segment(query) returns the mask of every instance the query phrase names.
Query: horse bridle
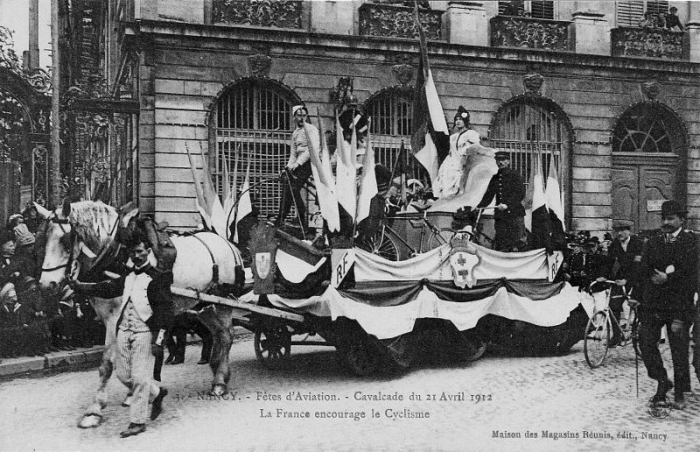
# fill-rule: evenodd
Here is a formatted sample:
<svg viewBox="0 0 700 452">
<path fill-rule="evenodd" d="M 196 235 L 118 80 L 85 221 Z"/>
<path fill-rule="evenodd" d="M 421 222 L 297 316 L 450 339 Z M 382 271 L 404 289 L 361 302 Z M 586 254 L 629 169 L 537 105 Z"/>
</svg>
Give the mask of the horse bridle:
<svg viewBox="0 0 700 452">
<path fill-rule="evenodd" d="M 71 245 L 73 245 L 73 238 L 75 234 L 72 228 L 69 232 L 65 229 L 64 225 L 70 225 L 69 219 L 61 219 L 54 214 L 47 219 L 46 225 L 44 233 L 46 234 L 48 227 L 49 223 L 53 223 L 58 224 L 65 236 L 66 234 L 70 234 L 71 238 Z M 42 265 L 40 276 L 45 272 L 50 272 L 65 268 L 71 268 L 74 258 L 74 246 L 71 246 L 69 250 L 69 256 L 65 264 L 63 264 L 48 268 L 44 268 Z M 71 275 L 66 275 L 65 278 L 67 278 Z"/>
</svg>

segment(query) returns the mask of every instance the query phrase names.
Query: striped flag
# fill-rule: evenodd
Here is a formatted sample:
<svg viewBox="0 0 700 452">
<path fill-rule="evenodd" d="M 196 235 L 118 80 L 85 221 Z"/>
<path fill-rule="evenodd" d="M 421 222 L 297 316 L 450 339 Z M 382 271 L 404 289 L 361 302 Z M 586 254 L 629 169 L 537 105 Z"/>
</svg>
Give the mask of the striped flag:
<svg viewBox="0 0 700 452">
<path fill-rule="evenodd" d="M 371 119 L 368 119 L 366 145 L 366 152 L 363 166 L 359 197 L 357 205 L 356 223 L 358 224 L 364 219 L 369 217 L 371 201 L 378 194 L 378 190 L 375 169 L 375 161 L 374 152 L 371 144 L 369 128 L 370 130 Z"/>
<path fill-rule="evenodd" d="M 196 196 L 195 201 L 196 207 L 203 221 L 203 223 L 206 229 L 211 229 L 211 218 L 207 209 L 205 200 L 202 189 L 201 181 L 197 175 L 196 166 L 193 160 L 187 142 L 185 145 L 195 186 Z"/>
<path fill-rule="evenodd" d="M 307 141 L 310 145 L 311 166 L 316 188 L 321 213 L 326 222 L 330 232 L 340 231 L 340 222 L 335 182 L 333 178 L 330 157 L 321 120 L 317 110 L 318 127 L 320 138 L 320 151 L 313 145 L 311 140 L 307 138 Z"/>
<path fill-rule="evenodd" d="M 565 223 L 563 202 L 561 196 L 561 190 L 558 176 L 557 167 L 555 163 L 555 157 L 553 154 L 550 161 L 549 172 L 546 185 L 546 205 L 549 210 L 553 225 L 555 229 L 561 228 L 561 232 L 565 230 L 564 221 Z"/>
<path fill-rule="evenodd" d="M 449 144 L 449 129 L 446 122 L 443 109 L 440 102 L 428 61 L 427 44 L 424 32 L 419 20 L 417 2 L 414 11 L 414 22 L 419 34 L 420 57 L 413 106 L 413 131 L 411 141 L 411 146 L 415 157 L 426 169 L 432 182 L 436 180 L 439 166 L 439 154 L 446 154 L 442 148 Z"/>
<path fill-rule="evenodd" d="M 244 219 L 252 214 L 252 202 L 250 194 L 250 162 L 249 160 L 243 185 L 241 189 L 241 194 L 238 203 L 235 219 L 234 237 L 233 239 L 234 243 L 239 243 L 239 226 Z"/>
<path fill-rule="evenodd" d="M 211 175 L 206 157 L 200 143 L 200 153 L 202 160 L 202 164 L 204 175 L 202 182 L 203 186 L 203 196 L 207 212 L 209 215 L 211 228 L 219 235 L 228 241 L 226 215 L 220 200 Z"/>
<path fill-rule="evenodd" d="M 343 188 L 337 192 L 338 202 L 351 218 L 354 218 L 357 204 L 357 194 L 356 175 L 355 156 L 350 145 L 348 146 L 343 137 L 343 130 L 336 112 L 336 138 L 337 148 L 336 152 L 338 156 L 336 171 L 336 186 Z M 353 136 L 355 135 L 353 127 Z"/>
</svg>

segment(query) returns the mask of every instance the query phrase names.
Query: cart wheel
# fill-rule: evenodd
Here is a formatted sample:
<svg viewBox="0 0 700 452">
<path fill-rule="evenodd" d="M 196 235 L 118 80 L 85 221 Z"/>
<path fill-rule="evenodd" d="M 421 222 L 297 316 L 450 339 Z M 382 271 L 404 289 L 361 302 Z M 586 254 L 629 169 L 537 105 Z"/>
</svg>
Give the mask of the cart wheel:
<svg viewBox="0 0 700 452">
<path fill-rule="evenodd" d="M 273 369 L 278 369 L 284 366 L 289 358 L 291 350 L 291 335 L 285 326 L 282 325 L 255 332 L 254 337 L 254 345 L 256 357 L 260 360 L 266 368 Z"/>
<path fill-rule="evenodd" d="M 586 360 L 591 368 L 597 368 L 602 364 L 607 354 L 610 337 L 610 324 L 606 311 L 599 311 L 591 317 L 586 327 L 584 339 L 584 352 Z"/>
<path fill-rule="evenodd" d="M 378 370 L 380 362 L 380 356 L 377 349 L 370 343 L 366 341 L 359 341 L 356 343 L 350 344 L 344 351 L 344 359 L 345 363 L 352 372 L 359 376 L 366 376 L 374 374 Z"/>
</svg>

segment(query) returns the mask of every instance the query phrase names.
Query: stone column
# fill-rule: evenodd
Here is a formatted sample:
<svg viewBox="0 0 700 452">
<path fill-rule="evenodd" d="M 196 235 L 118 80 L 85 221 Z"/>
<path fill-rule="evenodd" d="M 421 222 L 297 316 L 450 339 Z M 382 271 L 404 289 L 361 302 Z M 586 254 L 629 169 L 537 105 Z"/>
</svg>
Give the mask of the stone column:
<svg viewBox="0 0 700 452">
<path fill-rule="evenodd" d="M 573 14 L 573 31 L 575 46 L 575 53 L 582 54 L 611 55 L 611 47 L 610 30 L 603 14 L 597 13 L 590 11 L 580 11 Z"/>
<path fill-rule="evenodd" d="M 700 8 L 691 3 L 689 9 L 688 21 L 685 28 L 689 42 L 689 60 L 692 62 L 700 62 Z"/>
<path fill-rule="evenodd" d="M 449 2 L 447 10 L 443 17 L 443 27 L 447 32 L 445 34 L 450 44 L 459 44 L 477 46 L 489 46 L 488 22 L 483 4 L 483 2 Z"/>
</svg>

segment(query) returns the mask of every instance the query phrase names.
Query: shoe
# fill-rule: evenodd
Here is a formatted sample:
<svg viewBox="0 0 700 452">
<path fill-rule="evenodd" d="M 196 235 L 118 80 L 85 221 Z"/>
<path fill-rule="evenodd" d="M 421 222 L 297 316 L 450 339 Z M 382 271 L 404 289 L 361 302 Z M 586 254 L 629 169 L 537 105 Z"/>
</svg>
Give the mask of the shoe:
<svg viewBox="0 0 700 452">
<path fill-rule="evenodd" d="M 175 355 L 169 355 L 164 362 L 164 364 L 171 364 L 175 357 L 173 356 Z"/>
<path fill-rule="evenodd" d="M 168 395 L 168 391 L 165 387 L 161 387 L 159 392 L 153 401 L 152 405 L 151 416 L 150 415 L 151 420 L 155 420 L 159 416 L 162 411 L 162 405 L 163 399 Z"/>
<path fill-rule="evenodd" d="M 656 396 L 660 396 L 665 397 L 666 393 L 674 387 L 673 382 L 667 379 L 663 379 L 665 380 L 659 380 L 657 389 L 656 394 Z"/>
<path fill-rule="evenodd" d="M 649 404 L 653 406 L 666 406 L 668 400 L 665 394 L 656 394 L 649 400 Z"/>
<path fill-rule="evenodd" d="M 172 360 L 170 364 L 175 365 L 184 363 L 184 358 L 181 358 L 177 357 Z"/>
<path fill-rule="evenodd" d="M 127 429 L 128 430 L 125 430 L 120 433 L 120 437 L 124 438 L 137 435 L 145 431 L 147 427 L 143 424 L 130 423 Z"/>
<path fill-rule="evenodd" d="M 673 409 L 682 410 L 687 406 L 686 401 L 684 396 L 683 393 L 678 393 L 680 394 L 675 394 L 674 398 L 674 402 L 672 404 Z"/>
<path fill-rule="evenodd" d="M 209 360 L 205 358 L 200 359 L 197 363 L 197 364 L 201 365 L 208 364 L 209 362 Z"/>
</svg>

